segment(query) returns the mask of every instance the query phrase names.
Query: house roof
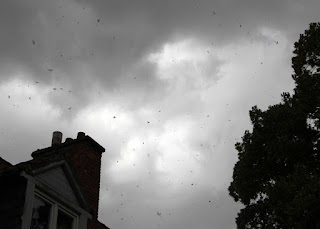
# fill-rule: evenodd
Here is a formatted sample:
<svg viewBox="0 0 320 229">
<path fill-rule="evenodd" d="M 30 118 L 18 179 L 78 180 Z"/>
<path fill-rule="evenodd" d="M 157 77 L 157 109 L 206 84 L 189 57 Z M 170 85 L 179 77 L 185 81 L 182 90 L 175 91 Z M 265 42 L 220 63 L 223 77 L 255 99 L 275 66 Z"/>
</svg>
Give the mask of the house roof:
<svg viewBox="0 0 320 229">
<path fill-rule="evenodd" d="M 12 164 L 5 160 L 1 157 L 0 158 L 0 169 L 12 166 Z"/>
<path fill-rule="evenodd" d="M 19 169 L 15 167 L 12 164 L 0 157 L 0 176 L 2 176 L 6 174 L 9 175 L 9 173 L 11 174 L 16 172 Z"/>
<path fill-rule="evenodd" d="M 104 147 L 103 147 L 90 137 L 91 136 L 78 135 L 77 139 L 67 138 L 65 142 L 60 144 L 41 149 L 34 151 L 31 155 L 33 159 L 13 165 L 0 157 L 0 173 L 7 171 L 12 171 L 20 168 L 27 172 L 27 173 L 40 168 L 57 161 L 64 160 L 68 161 L 63 152 L 68 148 L 73 145 L 81 143 L 87 144 L 91 146 L 97 153 L 101 154 L 106 151 Z"/>
<path fill-rule="evenodd" d="M 89 136 L 82 135 L 78 135 L 77 139 L 67 138 L 65 142 L 60 144 L 51 146 L 43 149 L 39 149 L 33 152 L 31 155 L 33 159 L 13 165 L 0 157 L 0 176 L 2 177 L 19 174 L 23 171 L 32 176 L 33 176 L 34 171 L 44 168 L 56 162 L 65 161 L 70 165 L 73 163 L 70 163 L 69 159 L 64 152 L 67 152 L 69 148 L 76 144 L 82 143 L 90 145 L 97 153 L 101 154 L 106 151 L 104 148 Z M 77 177 L 73 174 L 73 176 L 77 182 Z M 72 166 L 71 167 L 70 166 L 72 174 L 73 172 Z"/>
<path fill-rule="evenodd" d="M 19 175 L 24 172 L 34 177 L 34 172 L 44 169 L 52 164 L 57 163 L 64 161 L 71 166 L 70 167 L 66 166 L 70 169 L 70 174 L 72 174 L 74 186 L 78 187 L 78 197 L 79 195 L 83 198 L 82 205 L 85 209 L 89 209 L 86 196 L 82 196 L 83 191 L 80 185 L 77 185 L 78 182 L 73 170 L 72 165 L 69 158 L 66 153 L 73 145 L 78 144 L 86 144 L 92 148 L 95 152 L 101 155 L 105 150 L 104 148 L 89 136 L 83 134 L 85 133 L 79 132 L 76 139 L 67 138 L 65 142 L 45 148 L 34 151 L 31 155 L 33 159 L 13 165 L 0 157 L 0 178 L 8 177 L 14 175 Z M 97 228 L 102 229 L 110 229 L 102 223 L 97 220 Z"/>
<path fill-rule="evenodd" d="M 101 153 L 105 152 L 105 148 L 103 147 L 90 137 L 91 136 L 85 135 L 87 136 L 78 136 L 78 138 L 77 139 L 67 138 L 65 142 L 57 145 L 48 147 L 43 149 L 39 149 L 33 152 L 31 155 L 34 158 L 38 157 L 38 156 L 46 154 L 53 151 L 59 150 L 66 147 L 71 146 L 71 145 L 83 142 L 88 144 L 95 149 L 98 153 L 103 154 Z"/>
</svg>

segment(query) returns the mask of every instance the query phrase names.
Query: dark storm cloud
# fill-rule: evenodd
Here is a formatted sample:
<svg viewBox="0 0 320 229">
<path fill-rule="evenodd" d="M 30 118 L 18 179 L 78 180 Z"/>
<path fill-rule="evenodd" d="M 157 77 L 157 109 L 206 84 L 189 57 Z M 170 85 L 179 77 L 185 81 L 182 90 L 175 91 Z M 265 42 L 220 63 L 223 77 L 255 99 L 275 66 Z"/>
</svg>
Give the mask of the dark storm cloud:
<svg viewBox="0 0 320 229">
<path fill-rule="evenodd" d="M 280 29 L 286 28 L 288 33 L 296 34 L 296 21 L 300 25 L 310 21 L 312 17 L 302 13 L 307 9 L 314 12 L 316 1 L 311 1 L 308 5 L 297 2 L 273 1 L 177 1 L 111 1 L 107 0 L 81 1 L 35 1 L 23 2 L 15 0 L 4 2 L 0 10 L 1 36 L 0 40 L 1 80 L 16 77 L 20 72 L 27 73 L 24 77 L 55 87 L 64 87 L 74 92 L 74 112 L 79 106 L 81 101 L 82 106 L 89 103 L 95 86 L 99 85 L 100 89 L 111 91 L 117 89 L 135 93 L 143 93 L 139 97 L 142 103 L 151 98 L 157 98 L 164 93 L 165 85 L 155 77 L 155 67 L 149 63 L 140 64 L 142 59 L 151 52 L 157 52 L 164 43 L 172 42 L 190 37 L 195 37 L 214 46 L 218 46 L 239 40 L 240 38 L 251 39 L 250 32 L 254 32 L 260 26 L 266 25 Z M 56 97 L 51 100 L 54 105 L 59 107 L 60 99 Z"/>
<path fill-rule="evenodd" d="M 144 47 L 150 47 L 150 44 L 160 44 L 164 41 L 172 39 L 176 36 L 192 35 L 196 35 L 208 40 L 213 39 L 220 43 L 227 43 L 240 37 L 262 25 L 266 25 L 281 29 L 294 30 L 297 24 L 301 25 L 315 19 L 317 0 L 308 1 L 308 4 L 304 4 L 299 1 L 255 1 L 251 0 L 239 1 L 215 1 L 205 0 L 171 1 L 167 0 L 163 1 L 109 1 L 95 0 L 85 3 L 95 9 L 100 18 L 117 26 L 119 34 L 126 33 L 135 34 L 141 40 Z M 307 9 L 313 12 L 309 15 L 303 13 Z M 78 2 L 85 4 L 83 0 Z"/>
<path fill-rule="evenodd" d="M 82 106 L 90 102 L 90 96 L 98 84 L 100 90 L 117 91 L 117 87 L 127 92 L 156 92 L 161 83 L 154 78 L 153 64 L 141 63 L 141 59 L 145 54 L 144 46 L 148 47 L 148 40 L 140 39 L 139 34 L 145 36 L 143 30 L 128 30 L 122 26 L 101 18 L 88 7 L 71 2 L 50 2 L 36 1 L 31 3 L 21 4 L 17 1 L 6 2 L 1 8 L 2 33 L 0 46 L 1 50 L 1 80 L 17 77 L 21 77 L 26 80 L 31 80 L 39 82 L 41 86 L 49 84 L 53 88 L 63 88 L 73 93 L 74 110 L 77 110 L 80 101 Z M 59 107 L 63 101 L 63 97 L 54 95 L 51 100 L 52 104 Z M 145 98 L 145 96 L 136 95 L 140 98 Z"/>
<path fill-rule="evenodd" d="M 238 39 L 257 27 L 263 25 L 269 25 L 279 28 L 296 24 L 287 22 L 299 21 L 301 25 L 312 18 L 304 15 L 302 9 L 316 10 L 313 6 L 317 1 L 311 2 L 307 5 L 303 5 L 297 1 L 288 2 L 282 1 L 222 1 L 218 2 L 210 1 L 105 1 L 100 0 L 88 1 L 77 1 L 77 4 L 70 1 L 42 1 L 22 2 L 14 0 L 4 2 L 1 8 L 1 58 L 3 66 L 5 61 L 9 62 L 16 61 L 24 65 L 30 72 L 34 71 L 35 77 L 51 79 L 49 69 L 62 68 L 75 82 L 77 78 L 72 74 L 77 62 L 90 63 L 94 72 L 90 77 L 96 77 L 103 82 L 105 86 L 113 86 L 114 81 L 123 74 L 123 70 L 138 60 L 147 53 L 158 50 L 163 43 L 182 36 L 198 36 L 206 40 L 212 40 L 219 43 Z M 293 14 L 292 7 L 298 12 Z"/>
</svg>

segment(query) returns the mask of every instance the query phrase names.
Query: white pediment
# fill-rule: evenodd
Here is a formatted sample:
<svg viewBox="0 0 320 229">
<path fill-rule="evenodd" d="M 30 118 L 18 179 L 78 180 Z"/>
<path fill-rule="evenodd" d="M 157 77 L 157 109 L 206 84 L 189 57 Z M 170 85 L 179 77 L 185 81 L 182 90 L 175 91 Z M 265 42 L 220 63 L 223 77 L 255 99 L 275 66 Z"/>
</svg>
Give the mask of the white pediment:
<svg viewBox="0 0 320 229">
<path fill-rule="evenodd" d="M 61 165 L 49 169 L 43 172 L 36 175 L 35 178 L 37 180 L 51 188 L 62 196 L 68 199 L 74 203 L 78 205 L 79 205 L 78 201 L 73 189 L 67 176 L 65 173 L 64 169 Z"/>
<path fill-rule="evenodd" d="M 79 186 L 76 181 L 75 177 L 67 163 L 63 160 L 64 161 L 55 162 L 45 167 L 33 171 L 34 177 L 37 182 L 42 184 L 49 189 L 55 192 L 57 196 L 61 199 L 67 200 L 85 209 L 88 209 L 88 205 L 83 195 Z"/>
</svg>

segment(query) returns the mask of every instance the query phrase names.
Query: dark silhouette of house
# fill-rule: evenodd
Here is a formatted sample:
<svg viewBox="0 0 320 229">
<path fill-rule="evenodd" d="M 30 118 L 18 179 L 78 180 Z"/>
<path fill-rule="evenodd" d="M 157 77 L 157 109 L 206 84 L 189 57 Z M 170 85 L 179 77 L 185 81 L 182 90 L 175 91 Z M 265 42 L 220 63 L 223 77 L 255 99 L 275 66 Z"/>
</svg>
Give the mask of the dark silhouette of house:
<svg viewBox="0 0 320 229">
<path fill-rule="evenodd" d="M 62 143 L 62 133 L 57 131 L 53 133 L 52 144 L 50 147 L 35 151 L 31 155 L 34 159 L 14 165 L 11 164 L 0 157 L 0 229 L 7 229 L 109 229 L 105 225 L 98 221 L 98 212 L 100 181 L 101 157 L 105 149 L 90 137 L 79 131 L 76 139 L 68 138 Z"/>
</svg>

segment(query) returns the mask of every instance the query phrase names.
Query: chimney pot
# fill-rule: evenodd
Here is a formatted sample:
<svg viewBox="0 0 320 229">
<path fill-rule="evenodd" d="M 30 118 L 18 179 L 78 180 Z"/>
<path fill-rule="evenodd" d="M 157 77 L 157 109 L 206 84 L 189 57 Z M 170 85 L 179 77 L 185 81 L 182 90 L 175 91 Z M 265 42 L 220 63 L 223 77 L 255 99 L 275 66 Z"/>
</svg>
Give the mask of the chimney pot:
<svg viewBox="0 0 320 229">
<path fill-rule="evenodd" d="M 65 142 L 70 142 L 74 139 L 71 138 L 66 138 Z"/>
<path fill-rule="evenodd" d="M 77 137 L 77 139 L 80 139 L 85 137 L 85 133 L 83 132 L 78 132 Z"/>
<path fill-rule="evenodd" d="M 54 131 L 53 133 L 52 140 L 52 146 L 61 144 L 62 140 L 62 132 L 58 131 Z"/>
</svg>

